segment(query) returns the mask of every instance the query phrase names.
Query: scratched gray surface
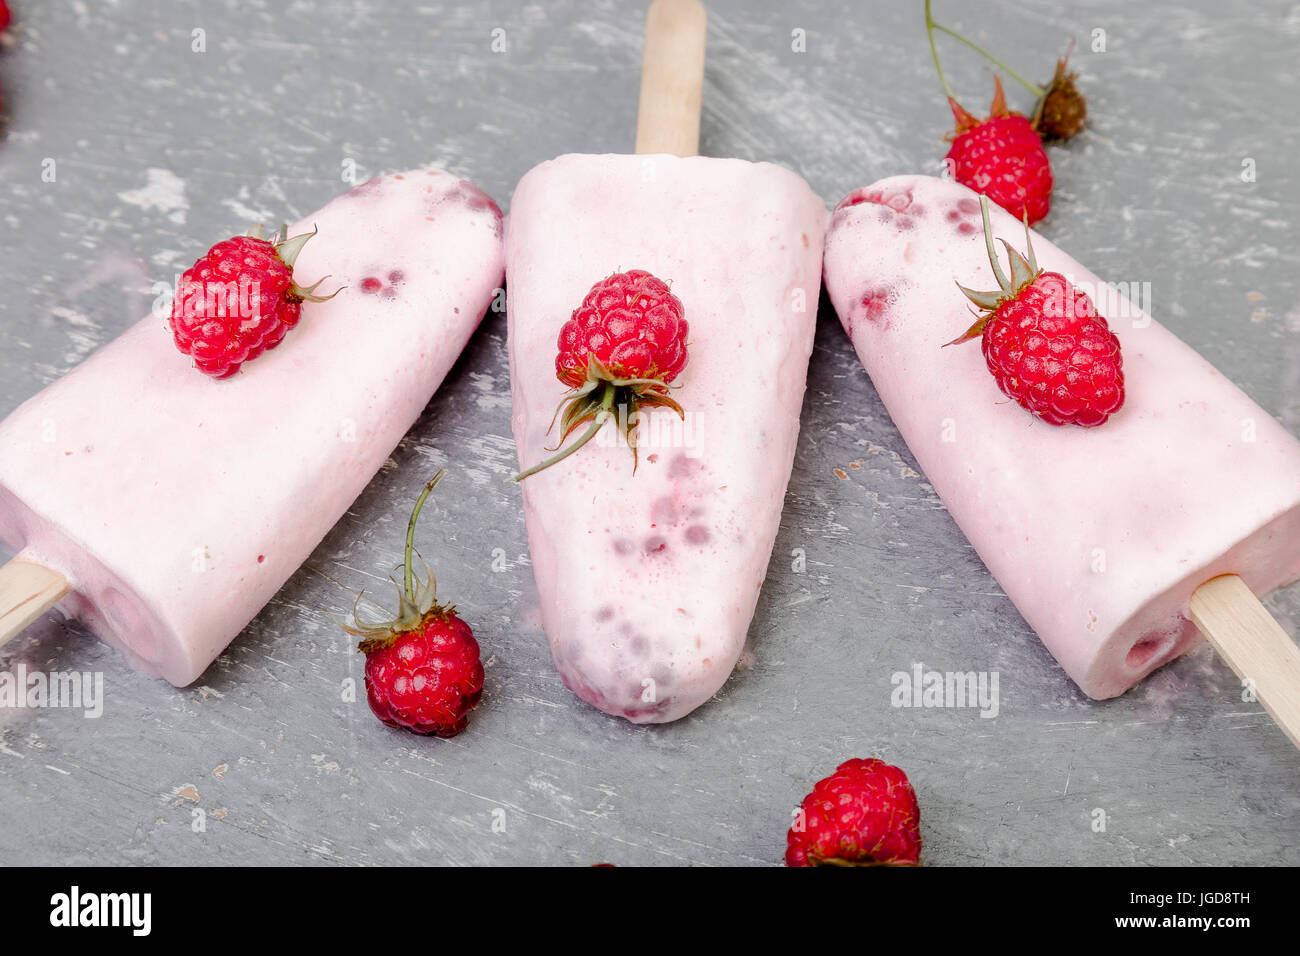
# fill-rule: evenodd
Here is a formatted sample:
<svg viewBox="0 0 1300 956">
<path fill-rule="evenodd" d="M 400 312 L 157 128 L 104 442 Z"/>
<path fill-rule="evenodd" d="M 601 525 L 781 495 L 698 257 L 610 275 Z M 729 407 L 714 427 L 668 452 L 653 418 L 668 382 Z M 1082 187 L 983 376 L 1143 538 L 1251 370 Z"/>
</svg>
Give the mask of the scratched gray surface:
<svg viewBox="0 0 1300 956">
<path fill-rule="evenodd" d="M 634 727 L 582 705 L 560 685 L 539 629 L 518 493 L 496 479 L 512 466 L 504 316 L 490 316 L 401 448 L 307 563 L 193 688 L 141 679 L 85 631 L 50 614 L 0 653 L 0 666 L 103 672 L 107 707 L 99 720 L 66 710 L 0 710 L 0 860 L 7 863 L 570 864 L 773 864 L 781 859 L 790 811 L 814 781 L 847 757 L 877 755 L 906 767 L 919 792 L 928 864 L 1300 863 L 1300 756 L 1208 650 L 1176 662 L 1118 701 L 1092 703 L 1070 684 L 1003 595 L 924 480 L 823 302 L 796 464 L 773 560 L 751 632 L 751 659 L 709 704 L 673 726 Z M 0 147 L 0 414 L 8 411 L 148 312 L 152 282 L 168 281 L 220 236 L 307 213 L 343 189 L 340 164 L 351 158 L 364 176 L 434 162 L 473 179 L 506 205 L 515 181 L 532 164 L 563 151 L 628 150 L 632 138 L 643 22 L 640 3 L 455 4 L 15 2 L 17 25 L 0 53 L 5 135 Z M 1042 80 L 1072 34 L 1094 124 L 1078 142 L 1052 152 L 1058 184 L 1046 233 L 1105 277 L 1152 282 L 1152 311 L 1291 428 L 1300 431 L 1300 135 L 1293 121 L 1300 5 L 1285 3 L 990 2 L 935 5 Z M 931 69 L 918 3 L 712 2 L 702 151 L 780 161 L 802 172 L 828 201 L 888 173 L 934 169 L 949 120 Z M 452 469 L 418 535 L 442 588 L 473 624 L 488 659 L 485 701 L 459 738 L 440 742 L 388 730 L 339 690 L 363 665 L 331 618 L 393 569 L 413 491 L 440 464 Z M 891 708 L 890 675 L 917 663 L 940 670 L 998 671 L 1002 704 L 994 720 L 970 710 Z M 947 43 L 951 79 L 973 108 L 988 103 L 990 72 Z M 1267 601 L 1289 634 L 1300 624 L 1300 587 Z M 807 53 L 791 52 L 794 28 L 807 30 Z M 193 29 L 206 30 L 206 53 L 191 52 Z M 491 52 L 493 28 L 505 30 L 506 52 Z M 56 182 L 41 181 L 43 159 L 56 160 Z M 1089 49 L 1096 28 L 1106 30 L 1106 53 Z M 1254 159 L 1257 182 L 1242 182 L 1243 159 Z"/>
</svg>

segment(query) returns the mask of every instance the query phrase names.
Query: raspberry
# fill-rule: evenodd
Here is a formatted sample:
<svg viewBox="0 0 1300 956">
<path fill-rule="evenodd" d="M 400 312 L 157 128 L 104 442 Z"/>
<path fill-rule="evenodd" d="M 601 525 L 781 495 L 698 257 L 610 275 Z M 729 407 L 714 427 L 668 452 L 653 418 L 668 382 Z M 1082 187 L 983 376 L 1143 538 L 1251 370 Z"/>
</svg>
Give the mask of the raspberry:
<svg viewBox="0 0 1300 956">
<path fill-rule="evenodd" d="M 903 770 L 879 760 L 853 758 L 839 765 L 834 774 L 818 782 L 802 802 L 798 818 L 787 834 L 786 866 L 794 867 L 830 865 L 851 866 L 874 865 L 918 865 L 921 848 L 919 826 L 920 810 L 914 790 Z"/>
<path fill-rule="evenodd" d="M 561 405 L 561 445 L 581 423 L 592 423 L 576 441 L 552 457 L 512 477 L 518 482 L 568 457 L 592 439 L 611 416 L 633 452 L 635 473 L 638 411 L 651 407 L 668 407 L 684 417 L 684 410 L 669 396 L 668 387 L 686 366 L 688 325 L 683 306 L 664 281 L 641 269 L 612 275 L 594 284 L 558 333 L 556 365 L 557 378 L 571 389 Z"/>
<path fill-rule="evenodd" d="M 219 242 L 182 275 L 173 304 L 170 323 L 175 343 L 182 352 L 193 357 L 197 369 L 218 379 L 233 375 L 246 362 L 277 346 L 299 321 L 302 302 L 328 299 L 313 294 L 319 283 L 307 288 L 300 288 L 293 279 L 293 263 L 312 233 L 286 240 L 283 228 L 275 243 L 255 236 L 239 236 Z"/>
<path fill-rule="evenodd" d="M 1086 294 L 1074 287 L 1059 273 L 1043 272 L 1013 298 L 1000 305 L 983 333 L 983 354 L 1002 391 L 1039 418 L 1055 425 L 1076 424 L 1087 428 L 1104 423 L 1123 403 L 1122 359 L 1119 342 Z"/>
<path fill-rule="evenodd" d="M 485 682 L 479 647 L 468 624 L 457 615 L 454 607 L 437 604 L 435 583 L 431 570 L 422 582 L 412 574 L 414 528 L 424 502 L 445 474 L 440 470 L 425 486 L 414 507 L 408 524 L 399 614 L 392 621 L 362 622 L 354 609 L 354 626 L 344 625 L 344 631 L 362 638 L 357 649 L 366 655 L 365 682 L 370 709 L 386 725 L 423 735 L 454 736 L 466 728 L 469 711 L 479 703 Z"/>
<path fill-rule="evenodd" d="M 469 712 L 481 699 L 485 673 L 480 658 L 480 649 L 470 627 L 450 609 L 437 608 L 424 615 L 416 629 L 401 634 L 366 651 L 365 682 L 369 706 L 376 716 L 388 726 L 407 729 L 417 734 L 450 737 L 466 728 Z"/>
<path fill-rule="evenodd" d="M 976 119 L 950 98 L 949 102 L 956 120 L 955 137 L 947 155 L 955 181 L 987 196 L 1018 219 L 1027 219 L 1032 226 L 1049 213 L 1053 179 L 1049 160 L 1040 137 L 1027 117 L 1007 110 L 1000 78 L 995 77 L 995 93 L 988 118 L 982 121 Z"/>
<path fill-rule="evenodd" d="M 686 362 L 686 336 L 688 328 L 682 304 L 670 291 L 666 283 L 644 270 L 633 270 L 613 275 L 595 284 L 561 329 L 558 337 L 557 378 L 574 389 L 587 382 L 590 359 L 594 357 L 616 378 L 655 378 L 667 385 L 679 374 Z"/>
<path fill-rule="evenodd" d="M 1010 279 L 1002 271 L 994 251 L 986 199 L 981 198 L 986 243 L 992 266 L 1001 288 L 994 292 L 963 291 L 982 311 L 974 325 L 950 345 L 981 335 L 984 358 L 1001 391 L 1040 419 L 1054 425 L 1075 424 L 1086 428 L 1100 425 L 1121 408 L 1125 397 L 1120 342 L 1085 292 L 1074 287 L 1062 274 L 1039 270 L 1026 229 L 1028 260 L 1005 242 L 1011 267 Z"/>
</svg>

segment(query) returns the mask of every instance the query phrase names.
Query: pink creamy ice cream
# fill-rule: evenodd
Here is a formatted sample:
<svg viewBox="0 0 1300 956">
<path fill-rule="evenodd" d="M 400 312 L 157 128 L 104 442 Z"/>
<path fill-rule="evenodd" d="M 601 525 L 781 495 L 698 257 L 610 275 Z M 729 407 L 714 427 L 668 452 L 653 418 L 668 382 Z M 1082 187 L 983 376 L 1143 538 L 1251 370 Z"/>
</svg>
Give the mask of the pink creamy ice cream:
<svg viewBox="0 0 1300 956">
<path fill-rule="evenodd" d="M 556 335 L 593 283 L 619 270 L 646 269 L 670 284 L 689 322 L 689 360 L 672 393 L 688 413 L 684 427 L 673 412 L 655 408 L 642 417 L 639 467 L 633 475 L 633 456 L 609 422 L 596 440 L 562 462 L 521 482 L 543 626 L 565 685 L 591 704 L 635 722 L 674 721 L 703 703 L 725 682 L 741 652 L 775 539 L 795 448 L 818 297 L 825 206 L 800 177 L 781 167 L 728 159 L 652 155 L 566 155 L 532 169 L 516 188 L 507 227 L 508 308 L 514 433 L 522 466 L 542 461 L 559 436 L 547 430 L 566 389 L 555 377 Z"/>
<path fill-rule="evenodd" d="M 832 215 L 825 250 L 825 280 L 832 301 L 881 398 L 927 477 L 1001 586 L 1070 676 L 1092 698 L 1114 697 L 1200 640 L 1187 614 L 1189 596 L 1203 582 L 1222 573 L 1238 573 L 1257 595 L 1300 578 L 1300 443 L 1199 355 L 1121 296 L 1108 295 L 1099 278 L 1039 235 L 1032 240 L 1040 267 L 1064 274 L 1091 296 L 1122 343 L 1126 404 L 1100 428 L 1056 427 L 1036 420 L 999 391 L 976 341 L 942 349 L 973 322 L 970 305 L 953 280 L 975 289 L 996 289 L 984 244 L 977 194 L 954 183 L 917 175 L 889 178 L 849 194 Z M 993 233 L 1024 251 L 1024 226 L 993 206 Z"/>
<path fill-rule="evenodd" d="M 65 575 L 73 588 L 61 605 L 145 672 L 183 686 L 195 680 L 301 564 L 376 472 L 427 403 L 483 315 L 502 279 L 501 218 L 496 205 L 476 187 L 435 168 L 382 177 L 358 186 L 290 229 L 290 235 L 318 228 L 298 259 L 294 272 L 305 284 L 329 274 L 321 292 L 348 287 L 328 302 L 303 304 L 301 321 L 279 345 L 220 382 L 199 373 L 172 342 L 165 318 L 147 317 L 0 422 L 0 538 L 21 556 Z"/>
</svg>

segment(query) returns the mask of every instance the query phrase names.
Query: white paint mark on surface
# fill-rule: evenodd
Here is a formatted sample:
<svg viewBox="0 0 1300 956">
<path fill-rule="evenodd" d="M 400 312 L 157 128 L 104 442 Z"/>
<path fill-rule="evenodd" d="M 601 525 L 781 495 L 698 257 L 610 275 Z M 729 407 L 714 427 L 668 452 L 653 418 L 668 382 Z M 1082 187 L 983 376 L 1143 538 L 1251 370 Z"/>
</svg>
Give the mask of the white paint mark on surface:
<svg viewBox="0 0 1300 956">
<path fill-rule="evenodd" d="M 514 442 L 512 438 L 497 435 L 485 434 L 470 438 L 467 443 L 470 453 L 462 470 L 475 485 L 483 485 L 499 480 L 500 476 L 508 476 L 516 471 L 517 462 Z M 469 461 L 482 467 L 477 468 L 470 465 Z"/>
<path fill-rule="evenodd" d="M 78 363 L 100 345 L 102 329 L 94 320 L 76 309 L 64 306 L 53 306 L 50 311 L 52 316 L 62 322 L 66 327 L 70 347 L 63 357 L 65 363 L 70 366 Z"/>
<path fill-rule="evenodd" d="M 170 221 L 182 225 L 186 220 L 189 204 L 185 194 L 185 181 L 167 169 L 151 167 L 147 171 L 147 184 L 139 190 L 130 190 L 118 193 L 118 199 L 147 211 L 156 209 L 165 214 Z"/>
<path fill-rule="evenodd" d="M 475 393 L 475 405 L 483 410 L 509 409 L 511 405 L 511 394 L 508 386 L 500 385 L 495 375 L 489 372 L 471 372 L 469 378 Z"/>
<path fill-rule="evenodd" d="M 220 202 L 235 214 L 239 219 L 247 222 L 250 227 L 255 224 L 262 223 L 268 227 L 267 231 L 270 231 L 269 224 L 276 218 L 269 211 L 256 209 L 249 206 L 237 199 L 224 199 Z M 246 198 L 247 189 L 241 191 L 241 198 Z"/>
<path fill-rule="evenodd" d="M 96 329 L 100 328 L 92 319 L 77 310 L 63 306 L 56 306 L 51 308 L 51 313 L 56 317 L 71 325 L 84 328 Z"/>
</svg>

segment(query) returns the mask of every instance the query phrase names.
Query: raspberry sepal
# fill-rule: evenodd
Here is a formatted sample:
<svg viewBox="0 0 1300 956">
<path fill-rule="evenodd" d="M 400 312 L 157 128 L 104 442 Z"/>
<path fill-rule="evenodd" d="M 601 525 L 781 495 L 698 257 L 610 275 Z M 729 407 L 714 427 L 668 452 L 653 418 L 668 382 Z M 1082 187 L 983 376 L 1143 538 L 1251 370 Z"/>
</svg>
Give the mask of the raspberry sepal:
<svg viewBox="0 0 1300 956">
<path fill-rule="evenodd" d="M 1014 298 L 1041 274 L 1032 245 L 1032 237 L 1026 215 L 1024 222 L 1026 238 L 1027 257 L 1014 248 L 1004 238 L 1000 240 L 1006 249 L 1011 272 L 1010 278 L 1002 269 L 995 250 L 987 197 L 981 194 L 979 198 L 982 216 L 985 241 L 991 266 L 1000 289 L 989 291 L 976 291 L 955 282 L 958 287 L 979 309 L 977 321 L 960 336 L 952 341 L 945 343 L 943 347 L 964 342 L 981 336 L 987 324 L 1000 305 Z"/>
<path fill-rule="evenodd" d="M 436 577 L 426 561 L 420 556 L 425 572 L 423 580 L 413 573 L 412 565 L 414 532 L 419 515 L 427 498 L 445 475 L 445 469 L 441 469 L 426 484 L 417 500 L 409 520 L 405 545 L 403 585 L 399 586 L 399 606 L 397 614 L 393 618 L 385 620 L 363 621 L 358 612 L 364 590 L 358 595 L 353 608 L 354 626 L 343 624 L 343 629 L 348 633 L 363 639 L 358 643 L 358 651 L 365 654 L 391 646 L 400 635 L 420 628 L 432 616 L 447 616 L 455 613 L 454 605 L 439 605 L 436 600 Z"/>
<path fill-rule="evenodd" d="M 318 230 L 314 225 L 311 232 L 292 237 L 287 236 L 287 225 L 282 224 L 275 238 L 270 241 L 277 255 L 291 273 L 299 255 L 308 242 L 318 234 Z M 342 290 L 343 286 L 327 296 L 319 296 L 314 293 L 325 280 L 330 278 L 327 274 L 311 286 L 302 287 L 294 280 L 284 295 L 291 301 L 323 302 L 330 300 Z M 262 238 L 259 224 L 249 231 L 248 235 L 253 238 Z"/>
<path fill-rule="evenodd" d="M 590 422 L 588 429 L 573 443 L 555 455 L 508 479 L 518 482 L 568 457 L 594 438 L 606 421 L 612 419 L 634 455 L 634 475 L 638 465 L 637 438 L 640 410 L 652 407 L 667 407 L 684 418 L 684 410 L 669 394 L 670 387 L 657 378 L 618 378 L 594 356 L 588 356 L 588 382 L 569 392 L 556 410 L 561 426 L 560 446 L 582 424 Z M 615 409 L 625 409 L 627 414 L 616 414 Z"/>
</svg>

